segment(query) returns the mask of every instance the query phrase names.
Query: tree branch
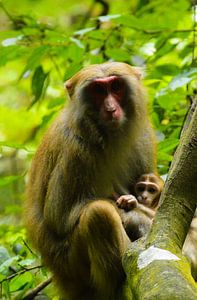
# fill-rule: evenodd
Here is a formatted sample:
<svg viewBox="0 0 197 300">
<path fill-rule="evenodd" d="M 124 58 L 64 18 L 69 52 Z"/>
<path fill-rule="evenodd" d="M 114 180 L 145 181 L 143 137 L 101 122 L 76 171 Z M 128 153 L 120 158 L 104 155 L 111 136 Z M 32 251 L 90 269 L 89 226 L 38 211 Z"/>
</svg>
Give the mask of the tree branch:
<svg viewBox="0 0 197 300">
<path fill-rule="evenodd" d="M 182 256 L 181 250 L 192 219 L 196 208 L 197 200 L 197 186 L 196 182 L 197 174 L 197 107 L 195 107 L 190 121 L 182 136 L 180 144 L 175 155 L 164 190 L 161 196 L 161 205 L 157 213 L 150 233 L 147 238 L 132 243 L 131 247 L 125 256 L 123 263 L 131 290 L 135 299 L 144 299 L 148 300 L 157 299 L 161 300 L 182 299 L 194 300 L 197 299 L 197 289 L 196 284 L 191 274 L 191 268 L 186 258 Z"/>
<path fill-rule="evenodd" d="M 8 281 L 19 275 L 24 274 L 26 272 L 36 269 L 42 268 L 41 264 L 40 266 L 36 266 L 28 268 L 25 268 L 9 276 L 8 276 L 0 281 L 0 285 L 1 284 L 6 281 Z"/>
<path fill-rule="evenodd" d="M 35 296 L 38 295 L 39 292 L 49 285 L 52 281 L 52 277 L 50 278 L 49 278 L 46 280 L 42 282 L 37 286 L 33 289 L 32 289 L 27 293 L 26 294 L 23 298 L 23 300 L 30 300 L 34 299 Z"/>
</svg>

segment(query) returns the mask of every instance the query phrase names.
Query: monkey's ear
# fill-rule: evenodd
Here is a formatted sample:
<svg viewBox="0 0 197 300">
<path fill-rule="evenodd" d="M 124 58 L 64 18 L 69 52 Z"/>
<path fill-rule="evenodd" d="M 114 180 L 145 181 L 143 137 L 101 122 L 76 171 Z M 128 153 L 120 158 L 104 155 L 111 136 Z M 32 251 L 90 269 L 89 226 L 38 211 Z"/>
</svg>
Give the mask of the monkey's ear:
<svg viewBox="0 0 197 300">
<path fill-rule="evenodd" d="M 67 91 L 70 97 L 72 96 L 70 95 L 72 95 L 74 90 L 72 81 L 71 80 L 67 80 L 64 84 L 64 87 Z"/>
<path fill-rule="evenodd" d="M 145 68 L 141 67 L 132 67 L 132 70 L 134 74 L 139 80 L 145 77 Z"/>
</svg>

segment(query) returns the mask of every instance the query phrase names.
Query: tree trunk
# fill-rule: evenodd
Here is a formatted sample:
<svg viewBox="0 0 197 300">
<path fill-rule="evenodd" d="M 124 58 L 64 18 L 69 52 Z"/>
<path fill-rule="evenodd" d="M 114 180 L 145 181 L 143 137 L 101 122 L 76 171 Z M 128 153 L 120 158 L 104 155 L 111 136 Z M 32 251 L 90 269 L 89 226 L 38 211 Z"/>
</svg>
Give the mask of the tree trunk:
<svg viewBox="0 0 197 300">
<path fill-rule="evenodd" d="M 155 299 L 159 300 L 192 299 L 197 299 L 197 286 L 191 275 L 190 266 L 185 258 L 181 254 L 182 247 L 196 208 L 197 200 L 197 108 L 195 107 L 191 120 L 187 128 L 183 132 L 180 144 L 175 155 L 164 190 L 161 196 L 161 205 L 157 213 L 152 227 L 150 232 L 146 238 L 139 240 L 134 243 L 125 255 L 123 263 L 127 276 L 129 286 L 133 295 L 133 299 Z"/>
</svg>

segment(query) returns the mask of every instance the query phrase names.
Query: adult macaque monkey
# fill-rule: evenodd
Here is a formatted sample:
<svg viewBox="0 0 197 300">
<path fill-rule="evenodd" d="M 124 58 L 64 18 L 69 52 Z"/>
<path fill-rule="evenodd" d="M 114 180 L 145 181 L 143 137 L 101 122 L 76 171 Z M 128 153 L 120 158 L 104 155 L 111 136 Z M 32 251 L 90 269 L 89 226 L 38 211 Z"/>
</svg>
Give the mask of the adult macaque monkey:
<svg viewBox="0 0 197 300">
<path fill-rule="evenodd" d="M 99 65 L 93 65 L 83 69 L 65 83 L 71 101 L 50 128 L 36 154 L 32 165 L 28 188 L 28 197 L 26 211 L 27 226 L 30 237 L 45 261 L 52 271 L 55 279 L 65 298 L 71 300 L 94 299 L 105 300 L 116 299 L 125 276 L 122 266 L 121 259 L 130 241 L 122 224 L 121 215 L 115 201 L 108 200 L 118 185 L 127 191 L 131 181 L 134 189 L 135 182 L 142 174 L 155 172 L 156 166 L 155 144 L 152 129 L 148 119 L 145 100 L 144 91 L 140 81 L 140 70 L 123 63 L 112 62 Z"/>
</svg>

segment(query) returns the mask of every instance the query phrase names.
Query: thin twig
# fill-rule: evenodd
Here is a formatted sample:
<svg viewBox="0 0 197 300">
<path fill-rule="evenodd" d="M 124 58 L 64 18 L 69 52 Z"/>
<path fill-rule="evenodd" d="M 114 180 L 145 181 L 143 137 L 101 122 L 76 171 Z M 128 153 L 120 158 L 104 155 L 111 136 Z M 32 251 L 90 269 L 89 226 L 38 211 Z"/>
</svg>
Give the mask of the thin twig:
<svg viewBox="0 0 197 300">
<path fill-rule="evenodd" d="M 52 277 L 51 277 L 46 280 L 40 283 L 39 285 L 32 289 L 28 292 L 26 294 L 22 299 L 25 300 L 30 300 L 34 299 L 35 296 L 42 290 L 49 285 L 52 281 Z"/>
<path fill-rule="evenodd" d="M 36 269 L 38 269 L 42 268 L 42 265 L 38 265 L 40 266 L 29 267 L 31 268 L 25 268 L 5 278 L 0 281 L 0 285 L 1 284 L 6 281 L 8 281 L 12 279 L 17 276 L 29 271 Z"/>
<path fill-rule="evenodd" d="M 25 240 L 23 238 L 23 242 L 25 246 L 30 252 L 30 253 L 36 257 L 37 257 L 39 256 L 35 253 L 33 251 L 29 246 Z"/>
</svg>

